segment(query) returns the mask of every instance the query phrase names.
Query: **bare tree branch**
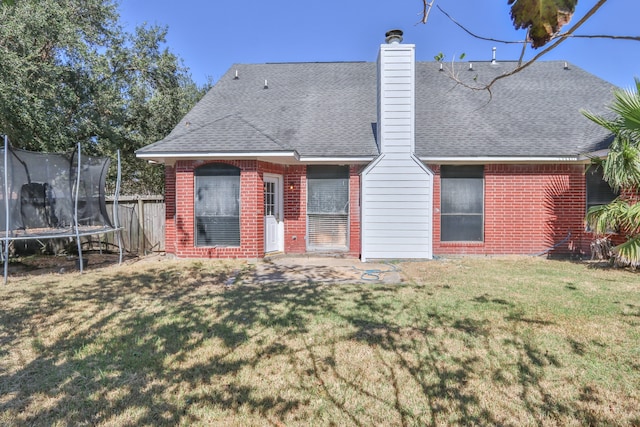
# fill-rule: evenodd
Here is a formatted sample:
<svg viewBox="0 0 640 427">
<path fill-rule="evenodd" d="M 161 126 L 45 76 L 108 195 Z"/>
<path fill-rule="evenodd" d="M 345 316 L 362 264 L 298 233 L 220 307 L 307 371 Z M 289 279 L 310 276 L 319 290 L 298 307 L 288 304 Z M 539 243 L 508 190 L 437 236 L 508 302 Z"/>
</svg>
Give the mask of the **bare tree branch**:
<svg viewBox="0 0 640 427">
<path fill-rule="evenodd" d="M 438 4 L 437 6 L 438 10 L 446 16 L 450 20 L 464 31 L 473 37 L 482 40 L 491 41 L 499 43 L 508 44 L 515 44 L 524 43 L 521 41 L 513 41 L 503 40 L 486 37 L 481 36 L 476 34 L 472 32 L 464 26 L 457 21 L 449 14 L 442 8 Z M 523 41 L 527 43 L 527 39 Z"/>
<path fill-rule="evenodd" d="M 422 18 L 420 22 L 423 24 L 426 24 L 428 20 L 429 14 L 435 1 L 436 0 L 431 0 L 430 4 L 427 0 L 423 0 L 423 9 Z"/>
<path fill-rule="evenodd" d="M 478 91 L 487 90 L 492 97 L 492 88 L 495 83 L 502 79 L 513 75 L 525 69 L 569 38 L 575 37 L 573 33 L 585 23 L 590 18 L 594 15 L 597 11 L 608 0 L 599 0 L 583 17 L 566 32 L 560 35 L 556 36 L 555 41 L 532 58 L 524 63 L 520 63 L 512 70 L 493 78 L 490 82 L 485 85 L 474 85 L 463 82 L 457 76 L 453 69 L 453 65 L 448 75 L 459 84 L 467 88 Z"/>
<path fill-rule="evenodd" d="M 518 60 L 518 66 L 521 66 L 524 59 L 525 54 L 528 43 L 526 39 L 522 42 L 522 48 L 520 56 Z M 527 37 L 528 39 L 528 35 L 527 33 Z"/>
<path fill-rule="evenodd" d="M 594 15 L 597 11 L 608 0 L 599 0 L 587 13 L 562 36 L 549 46 L 540 52 L 531 59 L 521 65 L 520 65 L 510 72 L 501 75 L 496 77 L 487 85 L 487 89 L 491 88 L 493 84 L 499 80 L 514 74 L 524 69 L 543 56 L 555 48 L 567 39 L 590 18 Z"/>
<path fill-rule="evenodd" d="M 527 43 L 530 41 L 527 36 L 524 40 L 503 40 L 479 35 L 473 32 L 456 20 L 440 6 L 436 5 L 437 9 L 447 17 L 447 18 L 464 31 L 473 37 L 482 40 L 491 41 L 504 44 L 512 44 Z M 551 40 L 557 39 L 562 37 L 583 38 L 600 38 L 617 40 L 640 41 L 640 36 L 614 35 L 599 34 L 589 35 L 583 35 L 571 34 L 567 33 L 559 33 L 554 35 Z"/>
<path fill-rule="evenodd" d="M 640 36 L 628 36 L 606 35 L 580 35 L 570 34 L 572 35 L 567 35 L 567 37 L 578 38 L 599 38 L 619 40 L 638 41 L 640 41 Z"/>
</svg>

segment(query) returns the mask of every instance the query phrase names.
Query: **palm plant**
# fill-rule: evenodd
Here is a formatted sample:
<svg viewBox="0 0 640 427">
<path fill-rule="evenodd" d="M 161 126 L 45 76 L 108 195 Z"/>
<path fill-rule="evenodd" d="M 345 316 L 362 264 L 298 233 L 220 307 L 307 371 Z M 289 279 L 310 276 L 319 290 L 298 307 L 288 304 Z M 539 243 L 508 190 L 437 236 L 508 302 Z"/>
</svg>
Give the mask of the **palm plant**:
<svg viewBox="0 0 640 427">
<path fill-rule="evenodd" d="M 589 209 L 587 216 L 587 222 L 591 229 L 598 235 L 603 235 L 613 230 L 617 230 L 626 237 L 626 241 L 614 248 L 614 260 L 618 265 L 640 266 L 640 203 L 637 203 L 640 192 L 640 79 L 635 78 L 635 90 L 616 90 L 614 94 L 615 98 L 610 108 L 615 114 L 615 118 L 610 118 L 583 111 L 586 117 L 613 133 L 614 138 L 606 158 L 593 160 L 602 168 L 604 178 L 614 190 L 618 191 L 620 196 L 608 205 L 598 206 Z"/>
</svg>

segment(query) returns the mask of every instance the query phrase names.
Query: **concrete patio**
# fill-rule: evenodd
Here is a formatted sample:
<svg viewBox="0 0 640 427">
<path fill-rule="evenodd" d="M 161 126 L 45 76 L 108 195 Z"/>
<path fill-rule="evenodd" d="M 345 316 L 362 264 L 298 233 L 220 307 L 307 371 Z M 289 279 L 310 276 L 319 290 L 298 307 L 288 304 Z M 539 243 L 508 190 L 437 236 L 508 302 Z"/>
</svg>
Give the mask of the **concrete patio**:
<svg viewBox="0 0 640 427">
<path fill-rule="evenodd" d="M 397 264 L 386 262 L 372 262 L 362 263 L 360 259 L 328 256 L 296 256 L 278 255 L 255 261 L 253 272 L 238 278 L 238 282 L 244 283 L 248 282 L 257 283 L 280 283 L 284 282 L 299 283 L 306 283 L 310 282 L 319 283 L 398 283 L 402 282 L 401 272 Z"/>
</svg>

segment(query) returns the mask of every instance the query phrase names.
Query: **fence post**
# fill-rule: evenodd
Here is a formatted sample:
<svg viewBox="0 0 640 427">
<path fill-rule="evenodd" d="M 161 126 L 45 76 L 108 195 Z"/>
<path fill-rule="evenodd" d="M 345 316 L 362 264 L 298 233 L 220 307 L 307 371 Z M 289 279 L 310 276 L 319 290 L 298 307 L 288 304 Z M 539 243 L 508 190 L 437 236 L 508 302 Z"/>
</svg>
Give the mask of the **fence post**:
<svg viewBox="0 0 640 427">
<path fill-rule="evenodd" d="M 138 213 L 139 231 L 138 238 L 139 236 L 138 249 L 138 255 L 144 256 L 146 251 L 145 244 L 146 246 L 145 239 L 145 226 L 144 221 L 145 223 L 144 212 L 144 201 L 142 197 L 138 196 Z"/>
</svg>

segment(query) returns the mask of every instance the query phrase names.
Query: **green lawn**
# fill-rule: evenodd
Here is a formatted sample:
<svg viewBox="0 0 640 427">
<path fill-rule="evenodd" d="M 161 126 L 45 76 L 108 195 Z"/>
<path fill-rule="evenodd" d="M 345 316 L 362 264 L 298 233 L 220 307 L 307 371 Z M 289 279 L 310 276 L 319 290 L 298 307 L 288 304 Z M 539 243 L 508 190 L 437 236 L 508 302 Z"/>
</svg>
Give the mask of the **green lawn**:
<svg viewBox="0 0 640 427">
<path fill-rule="evenodd" d="M 35 426 L 279 425 L 399 425 L 640 425 L 640 275 L 634 272 L 594 268 L 586 264 L 528 258 L 472 259 L 397 264 L 407 280 L 395 285 L 269 284 L 224 284 L 239 268 L 248 279 L 252 267 L 239 262 L 147 262 L 92 270 L 82 275 L 75 273 L 14 277 L 0 290 L 0 425 Z"/>
</svg>

